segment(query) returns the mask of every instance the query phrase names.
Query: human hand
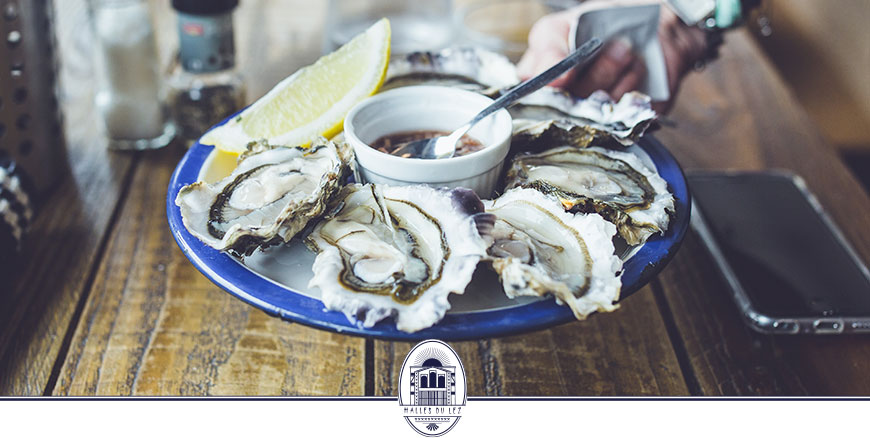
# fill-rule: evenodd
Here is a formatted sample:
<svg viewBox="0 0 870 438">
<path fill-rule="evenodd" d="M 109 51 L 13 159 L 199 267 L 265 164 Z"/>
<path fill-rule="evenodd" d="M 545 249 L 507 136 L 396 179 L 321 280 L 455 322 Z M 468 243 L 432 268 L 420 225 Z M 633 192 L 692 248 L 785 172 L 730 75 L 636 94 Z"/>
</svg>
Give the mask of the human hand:
<svg viewBox="0 0 870 438">
<path fill-rule="evenodd" d="M 579 97 L 586 97 L 594 91 L 603 90 L 609 93 L 613 98 L 618 99 L 625 93 L 637 89 L 646 77 L 647 71 L 642 59 L 634 53 L 628 41 L 616 39 L 608 43 L 599 55 L 580 77 L 573 69 L 550 84 L 562 88 Z M 654 102 L 653 107 L 659 112 L 665 112 L 670 109 L 683 78 L 707 52 L 707 41 L 703 31 L 697 28 L 686 26 L 667 6 L 661 5 L 658 34 L 662 48 L 670 91 L 670 99 L 665 102 Z M 537 75 L 569 54 L 568 40 L 571 27 L 581 15 L 602 2 L 588 2 L 577 7 L 543 17 L 532 28 L 529 35 L 529 47 L 518 64 L 518 73 L 523 80 Z"/>
</svg>

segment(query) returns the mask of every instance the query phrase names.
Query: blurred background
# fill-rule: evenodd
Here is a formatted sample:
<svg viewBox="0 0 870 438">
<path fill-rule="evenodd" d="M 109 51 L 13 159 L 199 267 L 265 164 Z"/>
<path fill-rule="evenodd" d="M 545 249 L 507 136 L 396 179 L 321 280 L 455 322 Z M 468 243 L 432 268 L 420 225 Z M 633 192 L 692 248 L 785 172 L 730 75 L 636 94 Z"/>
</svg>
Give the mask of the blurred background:
<svg viewBox="0 0 870 438">
<path fill-rule="evenodd" d="M 804 108 L 818 126 L 828 141 L 860 179 L 865 188 L 870 187 L 870 79 L 870 31 L 866 28 L 870 18 L 870 2 L 863 0 L 765 0 L 756 16 L 765 15 L 770 24 L 770 32 L 761 32 L 762 28 L 756 25 L 753 34 Z"/>
<path fill-rule="evenodd" d="M 418 38 L 406 33 L 393 48 L 396 53 L 419 49 L 436 49 L 453 44 L 476 44 L 499 51 L 516 61 L 525 49 L 525 38 L 534 21 L 547 13 L 575 5 L 575 0 L 449 0 L 426 2 L 387 2 L 397 6 L 371 6 L 382 2 L 327 0 L 313 1 L 279 0 L 280 8 L 266 8 L 268 0 L 242 0 L 234 13 L 236 47 L 246 48 L 235 53 L 240 71 L 256 71 L 257 83 L 246 82 L 245 102 L 251 102 L 293 71 L 310 63 L 345 40 L 367 21 L 392 12 L 389 8 L 414 9 L 418 15 L 434 17 L 426 21 L 429 26 Z M 870 34 L 864 26 L 870 19 L 870 3 L 865 0 L 765 0 L 747 23 L 753 35 L 827 139 L 866 186 L 870 185 L 870 82 L 866 78 L 870 65 Z M 46 19 L 53 29 L 42 25 L 43 39 L 50 40 L 52 30 L 56 36 L 60 100 L 89 99 L 95 92 L 91 78 L 96 72 L 94 39 L 86 0 L 33 1 L 34 10 L 44 3 L 55 12 Z M 9 66 L 2 76 L 6 84 L 0 102 L 0 150 L 23 161 L 44 149 L 38 143 L 51 142 L 49 138 L 32 139 L 16 134 L 15 125 L 23 126 L 35 119 L 38 127 L 45 116 L 41 114 L 13 114 L 12 102 L 17 88 L 9 87 L 21 75 L 23 64 L 17 52 L 27 49 L 16 26 L 15 0 L 0 2 L 4 12 L 4 46 L 0 51 L 0 59 Z M 178 49 L 177 16 L 167 1 L 151 1 L 159 67 L 168 75 Z M 66 135 L 74 138 L 95 126 L 95 111 L 77 111 L 65 117 Z M 34 68 L 54 70 L 49 64 L 45 66 L 28 65 L 24 72 L 32 72 Z M 47 123 L 48 131 L 59 137 L 60 128 Z M 51 105 L 35 109 L 49 112 Z M 503 17 L 524 17 L 520 20 L 507 20 Z M 402 23 L 394 25 L 401 33 Z"/>
</svg>

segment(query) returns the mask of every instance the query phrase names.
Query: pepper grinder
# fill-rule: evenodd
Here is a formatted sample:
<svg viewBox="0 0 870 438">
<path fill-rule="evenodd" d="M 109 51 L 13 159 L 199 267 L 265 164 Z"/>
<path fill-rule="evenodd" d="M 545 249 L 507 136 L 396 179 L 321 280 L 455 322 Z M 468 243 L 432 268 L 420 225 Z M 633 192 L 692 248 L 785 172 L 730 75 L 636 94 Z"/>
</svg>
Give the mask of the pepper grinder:
<svg viewBox="0 0 870 438">
<path fill-rule="evenodd" d="M 236 67 L 232 13 L 238 4 L 238 0 L 172 0 L 172 6 L 178 12 L 179 58 L 168 81 L 170 89 L 170 111 L 180 137 L 188 147 L 212 126 L 243 107 L 245 96 L 243 80 Z"/>
</svg>

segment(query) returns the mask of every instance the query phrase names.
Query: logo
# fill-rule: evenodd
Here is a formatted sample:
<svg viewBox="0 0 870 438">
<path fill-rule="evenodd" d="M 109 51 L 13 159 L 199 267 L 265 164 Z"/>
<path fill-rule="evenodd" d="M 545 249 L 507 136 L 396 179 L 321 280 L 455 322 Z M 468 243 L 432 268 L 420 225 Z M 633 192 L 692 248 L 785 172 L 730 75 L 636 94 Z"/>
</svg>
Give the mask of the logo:
<svg viewBox="0 0 870 438">
<path fill-rule="evenodd" d="M 453 428 L 458 421 L 466 403 L 466 382 L 464 369 L 458 355 L 448 344 L 437 340 L 428 340 L 420 343 L 411 349 L 404 361 L 399 378 L 399 402 L 402 408 L 402 414 L 410 426 L 422 435 L 435 437 L 443 435 Z"/>
</svg>

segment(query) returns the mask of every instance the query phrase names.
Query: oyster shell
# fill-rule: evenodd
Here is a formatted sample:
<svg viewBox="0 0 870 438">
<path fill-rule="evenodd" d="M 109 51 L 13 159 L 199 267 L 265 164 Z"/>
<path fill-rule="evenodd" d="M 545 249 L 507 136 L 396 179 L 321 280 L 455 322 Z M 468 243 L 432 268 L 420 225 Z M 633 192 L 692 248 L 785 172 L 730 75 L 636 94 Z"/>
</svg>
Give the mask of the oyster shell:
<svg viewBox="0 0 870 438">
<path fill-rule="evenodd" d="M 616 232 L 615 226 L 596 214 L 573 214 L 565 212 L 556 199 L 532 189 L 516 188 L 491 201 L 484 201 L 486 211 L 495 215 L 496 219 L 492 232 L 493 243 L 488 251 L 488 259 L 500 277 L 506 295 L 511 298 L 524 295 L 539 296 L 552 293 L 559 302 L 569 305 L 577 319 L 583 319 L 594 311 L 615 311 L 621 285 L 619 274 L 622 263 L 614 253 L 612 238 Z"/>
<path fill-rule="evenodd" d="M 666 181 L 642 163 L 639 157 L 629 152 L 616 151 L 598 147 L 578 148 L 564 145 L 538 154 L 519 155 L 514 158 L 506 177 L 507 188 L 522 187 L 533 188 L 556 197 L 568 212 L 595 212 L 616 225 L 620 235 L 630 245 L 643 244 L 653 233 L 662 233 L 667 230 L 670 217 L 674 210 L 674 197 L 668 190 Z"/>
<path fill-rule="evenodd" d="M 382 90 L 421 84 L 451 86 L 490 95 L 503 88 L 513 86 L 519 82 L 515 67 L 507 58 L 499 54 L 477 48 L 466 47 L 462 48 L 450 48 L 435 52 L 416 52 L 391 59 Z"/>
<path fill-rule="evenodd" d="M 539 152 L 555 146 L 569 145 L 580 148 L 584 148 L 594 143 L 599 144 L 611 144 L 622 145 L 606 133 L 568 120 L 551 120 L 539 121 L 527 119 L 513 119 L 511 144 L 513 153 L 524 152 Z"/>
<path fill-rule="evenodd" d="M 352 184 L 343 188 L 330 208 L 330 213 L 309 234 L 305 242 L 318 253 L 312 268 L 315 273 L 308 287 L 318 287 L 322 292 L 321 299 L 327 309 L 342 311 L 350 321 L 369 327 L 394 314 L 398 330 L 413 332 L 429 327 L 441 320 L 449 307 L 448 294 L 463 293 L 479 261 L 486 253 L 487 243 L 484 238 L 491 229 L 493 218 L 485 213 L 478 197 L 468 189 L 434 189 L 427 186 L 394 186 Z"/>
<path fill-rule="evenodd" d="M 604 91 L 596 91 L 586 99 L 577 99 L 561 90 L 549 87 L 544 87 L 521 100 L 509 110 L 514 120 L 514 143 L 521 150 L 531 150 L 540 149 L 540 145 L 553 145 L 554 138 L 560 144 L 569 144 L 580 147 L 585 147 L 593 143 L 606 146 L 616 145 L 631 146 L 656 119 L 656 112 L 652 110 L 650 98 L 640 93 L 632 92 L 624 94 L 619 101 L 615 103 Z"/>
<path fill-rule="evenodd" d="M 649 96 L 635 92 L 626 94 L 616 103 L 603 91 L 596 92 L 585 99 L 578 99 L 559 89 L 551 87 L 545 87 L 521 99 L 509 110 L 513 118 L 522 122 L 515 130 L 544 122 L 558 121 L 574 127 L 574 132 L 584 131 L 587 137 L 596 139 L 598 144 L 611 142 L 628 146 L 641 136 L 656 118 L 655 112 L 651 109 Z M 446 49 L 436 52 L 417 52 L 392 58 L 382 90 L 420 84 L 452 86 L 496 97 L 503 91 L 519 83 L 515 66 L 504 56 L 484 49 L 467 47 Z M 549 129 L 549 124 L 534 129 Z M 583 146 L 590 144 L 588 140 Z"/>
<path fill-rule="evenodd" d="M 240 156 L 237 168 L 228 176 L 215 184 L 200 181 L 181 188 L 175 202 L 180 208 L 184 225 L 189 232 L 211 247 L 241 255 L 249 255 L 257 248 L 288 241 L 307 225 L 309 221 L 322 213 L 330 197 L 338 191 L 352 156 L 350 148 L 344 143 L 337 144 L 321 138 L 307 148 L 297 147 L 269 146 L 264 142 L 248 144 L 248 150 Z"/>
</svg>

